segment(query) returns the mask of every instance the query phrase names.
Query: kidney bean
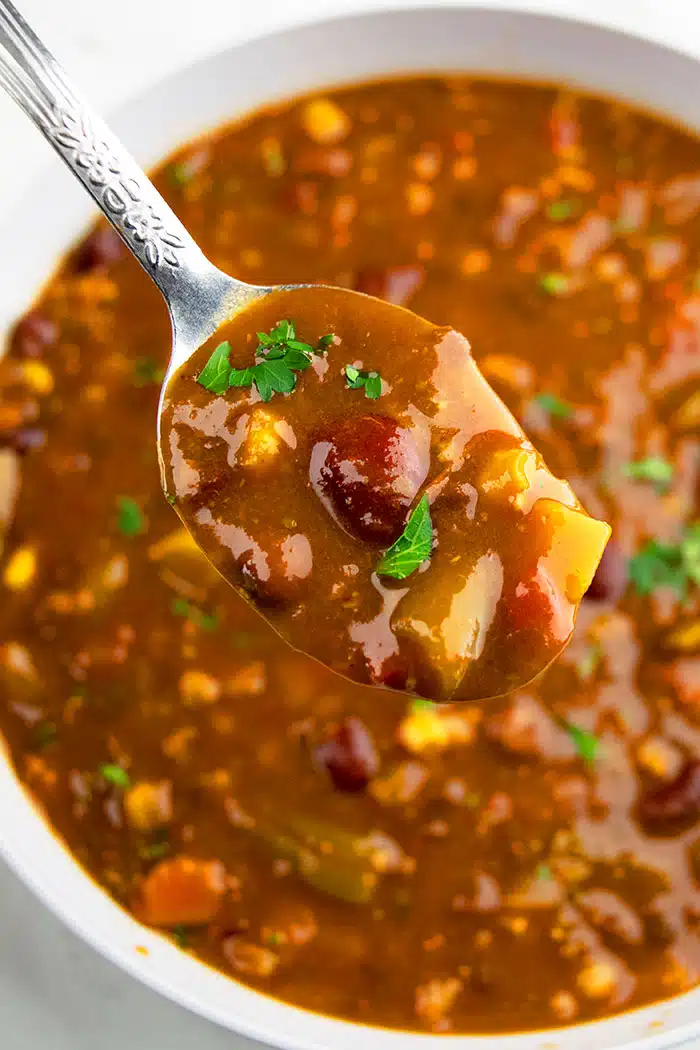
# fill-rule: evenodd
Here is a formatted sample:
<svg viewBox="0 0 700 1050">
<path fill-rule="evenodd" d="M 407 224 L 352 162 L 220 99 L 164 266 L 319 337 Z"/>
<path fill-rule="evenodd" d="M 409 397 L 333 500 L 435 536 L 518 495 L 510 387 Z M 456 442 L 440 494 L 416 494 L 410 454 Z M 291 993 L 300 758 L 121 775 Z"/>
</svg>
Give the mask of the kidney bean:
<svg viewBox="0 0 700 1050">
<path fill-rule="evenodd" d="M 610 602 L 618 600 L 625 591 L 627 584 L 627 561 L 623 553 L 612 539 L 607 544 L 592 581 L 585 595 L 585 600 Z"/>
<path fill-rule="evenodd" d="M 677 776 L 669 782 L 642 795 L 638 808 L 639 818 L 644 825 L 655 830 L 667 829 L 671 831 L 675 830 L 678 824 L 694 823 L 700 819 L 700 759 L 692 759 L 687 761 Z"/>
<path fill-rule="evenodd" d="M 310 463 L 310 479 L 315 491 L 332 514 L 352 533 L 368 541 L 388 546 L 401 531 L 411 506 L 428 472 L 427 457 L 422 456 L 410 432 L 399 427 L 393 419 L 379 415 L 365 415 L 336 421 L 314 446 Z"/>
<path fill-rule="evenodd" d="M 74 261 L 74 270 L 80 274 L 85 274 L 98 269 L 104 268 L 122 257 L 125 251 L 123 243 L 117 233 L 110 227 L 101 226 L 96 229 L 86 238 L 78 249 Z"/>
<path fill-rule="evenodd" d="M 405 305 L 420 287 L 424 279 L 424 268 L 419 265 L 406 265 L 382 269 L 369 268 L 358 271 L 354 283 L 355 290 L 380 298 L 395 305 Z"/>
<path fill-rule="evenodd" d="M 334 734 L 315 749 L 314 758 L 317 764 L 326 769 L 335 788 L 340 791 L 351 793 L 362 791 L 379 770 L 379 756 L 372 736 L 362 721 L 358 718 L 352 716 L 347 718 Z"/>
<path fill-rule="evenodd" d="M 55 343 L 58 336 L 58 327 L 55 321 L 34 309 L 24 316 L 15 329 L 12 345 L 13 353 L 20 357 L 31 358 L 37 358 L 42 356 L 45 348 Z"/>
</svg>

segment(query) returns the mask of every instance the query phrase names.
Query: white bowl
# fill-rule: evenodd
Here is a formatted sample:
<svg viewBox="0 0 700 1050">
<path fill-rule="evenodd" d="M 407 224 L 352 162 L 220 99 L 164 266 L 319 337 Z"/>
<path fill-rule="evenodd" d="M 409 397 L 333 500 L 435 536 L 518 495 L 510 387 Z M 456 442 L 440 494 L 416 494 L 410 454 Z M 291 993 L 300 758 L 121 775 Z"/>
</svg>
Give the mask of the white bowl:
<svg viewBox="0 0 700 1050">
<path fill-rule="evenodd" d="M 481 9 L 429 9 L 354 16 L 292 30 L 243 45 L 179 73 L 112 116 L 115 129 L 145 165 L 150 165 L 183 141 L 254 106 L 317 86 L 401 71 L 469 70 L 562 80 L 641 103 L 697 128 L 700 63 L 665 48 L 614 32 L 559 18 Z M 464 1050 L 613 1050 L 657 1050 L 678 1046 L 700 1034 L 700 990 L 608 1020 L 553 1031 L 489 1037 L 417 1035 L 355 1025 L 296 1009 L 247 988 L 199 963 L 129 917 L 83 873 L 31 804 L 7 762 L 0 759 L 0 850 L 13 869 L 58 916 L 99 951 L 147 985 L 209 1019 L 285 1050 L 355 1050 L 360 1040 L 370 1050 L 406 1050 L 449 1045 Z M 88 198 L 56 162 L 50 178 L 36 188 L 0 232 L 1 254 L 13 261 L 3 269 L 0 334 L 27 308 L 61 255 L 92 214 Z"/>
</svg>

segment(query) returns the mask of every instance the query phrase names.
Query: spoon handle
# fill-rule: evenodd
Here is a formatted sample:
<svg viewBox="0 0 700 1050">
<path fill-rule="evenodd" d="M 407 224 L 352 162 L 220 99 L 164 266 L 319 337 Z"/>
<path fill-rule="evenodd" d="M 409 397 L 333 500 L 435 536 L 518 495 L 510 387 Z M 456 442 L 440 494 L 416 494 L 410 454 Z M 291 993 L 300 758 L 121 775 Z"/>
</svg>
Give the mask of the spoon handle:
<svg viewBox="0 0 700 1050">
<path fill-rule="evenodd" d="M 176 337 L 189 341 L 201 328 L 201 320 L 211 315 L 212 307 L 239 285 L 213 266 L 126 149 L 68 81 L 64 71 L 9 0 L 0 0 L 0 83 L 25 112 L 80 181 L 163 294 L 170 310 Z"/>
</svg>

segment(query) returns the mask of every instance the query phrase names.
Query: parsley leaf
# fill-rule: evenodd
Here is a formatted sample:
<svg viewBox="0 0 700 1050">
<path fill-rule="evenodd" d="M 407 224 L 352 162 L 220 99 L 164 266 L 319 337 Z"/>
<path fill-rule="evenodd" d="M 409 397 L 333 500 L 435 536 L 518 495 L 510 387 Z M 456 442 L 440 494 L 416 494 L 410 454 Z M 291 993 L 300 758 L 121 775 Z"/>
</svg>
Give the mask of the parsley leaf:
<svg viewBox="0 0 700 1050">
<path fill-rule="evenodd" d="M 218 624 L 218 620 L 216 615 L 206 613 L 188 601 L 181 598 L 176 598 L 172 601 L 171 610 L 174 615 L 183 617 L 204 630 L 209 631 L 215 630 Z"/>
<path fill-rule="evenodd" d="M 574 202 L 566 200 L 556 200 L 549 204 L 546 210 L 547 215 L 551 220 L 556 222 L 564 220 L 572 216 L 577 209 Z"/>
<path fill-rule="evenodd" d="M 552 417 L 563 419 L 567 419 L 571 417 L 573 413 L 572 407 L 555 395 L 550 392 L 543 392 L 535 397 L 534 401 L 540 408 Z"/>
<path fill-rule="evenodd" d="M 600 741 L 594 734 L 572 723 L 564 721 L 563 726 L 569 734 L 573 742 L 578 754 L 586 764 L 592 764 L 600 754 Z"/>
<path fill-rule="evenodd" d="M 258 346 L 255 352 L 255 363 L 241 369 L 230 365 L 230 345 L 227 341 L 218 346 L 197 378 L 198 383 L 214 393 L 223 394 L 230 387 L 250 387 L 255 386 L 261 399 L 267 403 L 275 393 L 289 394 L 295 389 L 297 378 L 295 373 L 309 368 L 313 355 L 326 353 L 334 337 L 330 334 L 321 337 L 316 347 L 297 339 L 294 323 L 283 319 L 269 333 L 257 332 Z"/>
<path fill-rule="evenodd" d="M 411 700 L 410 707 L 411 711 L 414 712 L 425 710 L 434 710 L 437 706 L 434 702 L 422 697 L 416 697 Z"/>
<path fill-rule="evenodd" d="M 197 377 L 197 382 L 213 393 L 222 394 L 229 388 L 229 373 L 231 369 L 229 362 L 230 346 L 229 342 L 223 342 L 216 347 L 202 371 Z"/>
<path fill-rule="evenodd" d="M 351 365 L 345 365 L 344 372 L 347 381 L 349 389 L 357 389 L 364 388 L 366 397 L 370 399 L 376 399 L 380 397 L 382 392 L 382 380 L 380 374 L 375 371 L 362 371 Z"/>
<path fill-rule="evenodd" d="M 542 274 L 539 279 L 540 288 L 547 294 L 554 297 L 566 295 L 569 289 L 569 280 L 566 275 L 556 272 Z"/>
<path fill-rule="evenodd" d="M 125 790 L 131 786 L 131 779 L 128 773 L 122 766 L 112 763 L 103 763 L 98 768 L 99 774 L 107 781 L 115 786 Z"/>
<path fill-rule="evenodd" d="M 673 465 L 659 456 L 652 456 L 641 460 L 629 462 L 623 466 L 623 471 L 626 476 L 634 480 L 652 482 L 658 489 L 663 490 L 671 483 L 673 476 Z"/>
<path fill-rule="evenodd" d="M 36 747 L 40 750 L 47 748 L 57 740 L 58 734 L 57 728 L 54 722 L 44 720 L 39 722 L 34 729 Z"/>
<path fill-rule="evenodd" d="M 165 375 L 165 369 L 161 366 L 151 357 L 139 357 L 134 363 L 132 382 L 138 388 L 153 384 L 161 384 Z"/>
<path fill-rule="evenodd" d="M 640 552 L 631 558 L 628 567 L 629 577 L 640 595 L 649 595 L 656 587 L 667 586 L 673 588 L 681 597 L 685 596 L 689 582 L 696 584 L 700 583 L 700 521 L 688 527 L 679 543 L 675 545 L 662 543 L 651 539 Z"/>
<path fill-rule="evenodd" d="M 143 532 L 145 527 L 143 514 L 138 504 L 132 498 L 123 496 L 118 498 L 118 508 L 117 525 L 120 532 L 127 537 L 133 537 Z"/>
<path fill-rule="evenodd" d="M 433 536 L 433 531 L 428 496 L 424 495 L 411 513 L 403 533 L 383 555 L 375 571 L 380 575 L 390 576 L 397 579 L 404 579 L 422 564 L 431 555 Z"/>
</svg>

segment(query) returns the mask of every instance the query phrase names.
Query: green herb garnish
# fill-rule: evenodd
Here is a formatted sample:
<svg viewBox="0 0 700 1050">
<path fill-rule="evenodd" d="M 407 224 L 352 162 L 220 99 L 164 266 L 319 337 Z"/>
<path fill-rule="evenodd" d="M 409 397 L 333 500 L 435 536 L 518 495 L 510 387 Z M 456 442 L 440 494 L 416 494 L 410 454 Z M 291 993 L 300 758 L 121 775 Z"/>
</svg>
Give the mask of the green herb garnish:
<svg viewBox="0 0 700 1050">
<path fill-rule="evenodd" d="M 552 872 L 550 867 L 545 863 L 541 863 L 537 866 L 535 874 L 537 879 L 541 881 L 549 881 L 552 877 Z"/>
<path fill-rule="evenodd" d="M 667 586 L 677 591 L 681 597 L 685 597 L 689 583 L 700 584 L 700 521 L 690 526 L 678 544 L 664 544 L 654 540 L 649 541 L 641 551 L 630 559 L 628 570 L 629 577 L 638 592 L 642 595 L 648 595 L 658 587 Z"/>
<path fill-rule="evenodd" d="M 573 202 L 565 200 L 557 200 L 549 204 L 546 211 L 548 218 L 556 222 L 563 221 L 572 216 L 577 207 Z"/>
<path fill-rule="evenodd" d="M 573 413 L 573 408 L 567 403 L 555 395 L 549 392 L 543 392 L 535 397 L 534 401 L 545 412 L 552 417 L 563 419 L 570 419 Z"/>
<path fill-rule="evenodd" d="M 258 344 L 255 354 L 255 363 L 242 369 L 230 366 L 230 343 L 224 342 L 216 347 L 204 368 L 197 378 L 197 382 L 213 393 L 222 394 L 231 387 L 250 387 L 254 385 L 263 401 L 268 402 L 275 393 L 289 394 L 294 390 L 297 382 L 296 372 L 308 369 L 314 354 L 325 354 L 333 340 L 333 334 L 322 336 L 316 347 L 297 339 L 293 323 L 284 319 L 268 333 L 258 332 Z"/>
<path fill-rule="evenodd" d="M 50 721 L 41 721 L 36 726 L 34 731 L 36 744 L 37 748 L 42 750 L 48 747 L 56 741 L 58 734 L 56 725 Z"/>
<path fill-rule="evenodd" d="M 180 598 L 174 598 L 171 605 L 171 610 L 173 614 L 184 618 L 206 631 L 212 631 L 216 629 L 218 622 L 216 615 L 205 613 L 195 605 L 184 599 Z"/>
<path fill-rule="evenodd" d="M 152 357 L 142 357 L 135 360 L 132 380 L 135 386 L 142 387 L 153 384 L 161 384 L 165 375 L 165 371 Z"/>
<path fill-rule="evenodd" d="M 345 365 L 344 372 L 349 388 L 356 389 L 364 388 L 366 397 L 370 399 L 376 399 L 380 397 L 382 392 L 382 380 L 380 374 L 375 371 L 362 371 L 351 365 Z"/>
<path fill-rule="evenodd" d="M 543 274 L 539 277 L 539 287 L 547 294 L 555 297 L 566 295 L 569 289 L 569 280 L 566 275 L 555 272 Z"/>
<path fill-rule="evenodd" d="M 132 498 L 123 496 L 118 498 L 118 511 L 117 524 L 120 532 L 127 537 L 132 537 L 144 532 L 144 519 L 142 511 L 138 504 Z"/>
<path fill-rule="evenodd" d="M 397 579 L 404 579 L 419 567 L 431 555 L 433 536 L 433 531 L 428 496 L 424 495 L 409 516 L 405 529 L 401 535 L 384 554 L 376 568 L 376 572 L 380 575 L 390 576 Z"/>
<path fill-rule="evenodd" d="M 411 700 L 410 707 L 412 711 L 432 710 L 437 706 L 434 702 L 422 697 L 416 697 Z"/>
<path fill-rule="evenodd" d="M 566 721 L 562 724 L 571 737 L 578 754 L 586 764 L 592 764 L 600 754 L 600 741 L 594 734 L 572 723 Z"/>
<path fill-rule="evenodd" d="M 172 935 L 178 947 L 185 950 L 189 945 L 189 935 L 188 931 L 184 925 L 178 923 L 172 930 Z"/>
<path fill-rule="evenodd" d="M 635 480 L 651 482 L 656 487 L 662 491 L 667 488 L 673 478 L 673 465 L 659 456 L 652 456 L 641 460 L 629 462 L 623 466 L 623 473 L 628 477 Z"/>
<path fill-rule="evenodd" d="M 177 501 L 175 495 L 169 493 L 165 493 L 166 500 L 171 506 L 175 506 Z"/>
<path fill-rule="evenodd" d="M 115 786 L 125 790 L 131 786 L 131 779 L 127 771 L 117 764 L 113 763 L 103 763 L 98 768 L 98 773 L 107 781 Z"/>
</svg>

